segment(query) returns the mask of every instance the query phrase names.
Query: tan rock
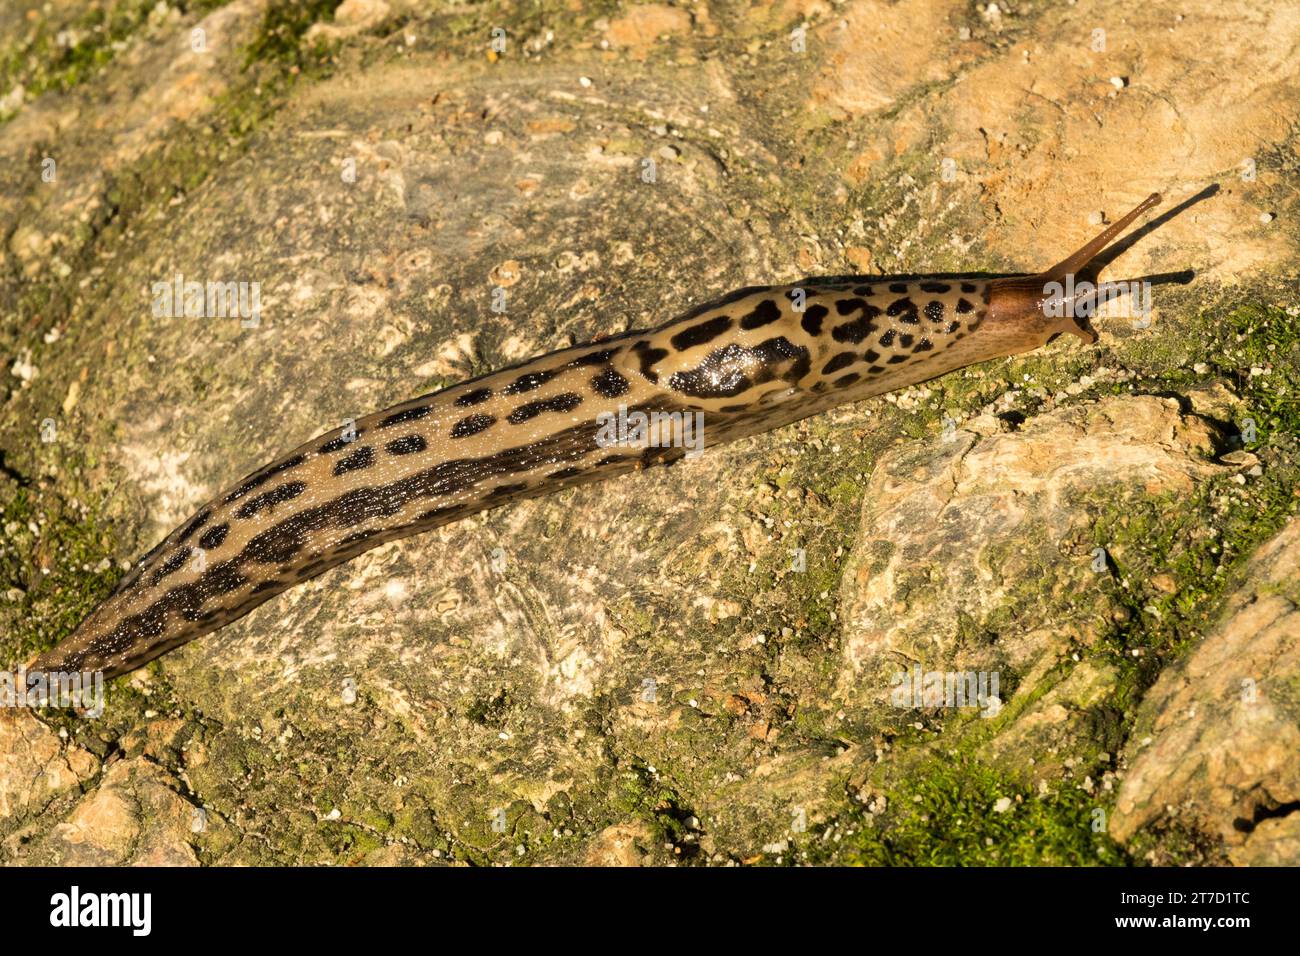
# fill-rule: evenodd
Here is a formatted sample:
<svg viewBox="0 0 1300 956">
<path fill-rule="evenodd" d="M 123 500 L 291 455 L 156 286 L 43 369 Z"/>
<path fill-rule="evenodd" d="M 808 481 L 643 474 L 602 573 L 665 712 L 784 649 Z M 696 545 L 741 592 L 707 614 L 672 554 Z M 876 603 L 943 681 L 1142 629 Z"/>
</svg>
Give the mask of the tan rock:
<svg viewBox="0 0 1300 956">
<path fill-rule="evenodd" d="M 585 859 L 586 866 L 641 866 L 650 852 L 650 845 L 654 838 L 649 825 L 640 821 L 632 823 L 616 824 L 601 831 L 589 846 Z"/>
<path fill-rule="evenodd" d="M 98 758 L 79 746 L 64 744 L 59 737 L 29 711 L 24 709 L 0 710 L 0 821 L 23 812 L 40 810 L 53 798 L 92 777 L 98 768 Z"/>
<path fill-rule="evenodd" d="M 195 865 L 198 861 L 189 843 L 194 831 L 196 808 L 177 793 L 175 781 L 164 770 L 143 757 L 113 763 L 105 772 L 98 786 L 80 801 L 66 820 L 56 825 L 35 850 L 37 860 L 58 865 Z"/>
<path fill-rule="evenodd" d="M 691 17 L 685 10 L 655 3 L 632 6 L 625 15 L 611 20 L 606 31 L 606 37 L 613 46 L 630 48 L 634 51 L 643 51 L 654 44 L 661 36 L 689 34 L 691 27 Z"/>
<path fill-rule="evenodd" d="M 958 429 L 950 439 L 910 444 L 890 451 L 879 461 L 863 495 L 862 532 L 843 578 L 844 660 L 840 684 L 845 694 L 886 700 L 900 660 L 921 662 L 927 670 L 995 670 L 1006 665 L 1023 674 L 1045 666 L 1070 635 L 1051 611 L 1053 603 L 1097 593 L 1089 548 L 1072 544 L 1091 523 L 1083 502 L 1101 496 L 1109 505 L 1130 496 L 1189 491 L 1198 481 L 1224 470 L 1203 457 L 1212 446 L 1210 428 L 1200 419 L 1182 415 L 1175 401 L 1149 396 L 1125 396 L 1051 412 L 1031 420 L 1019 431 L 982 437 Z M 966 619 L 979 627 L 994 611 L 1014 609 L 1015 622 L 998 629 L 996 645 L 964 635 L 959 623 Z M 1033 588 L 1033 600 L 1019 600 L 1026 587 Z"/>
<path fill-rule="evenodd" d="M 1251 560 L 1247 582 L 1231 596 L 1218 626 L 1181 662 L 1164 672 L 1143 701 L 1127 753 L 1129 763 L 1109 830 L 1117 840 L 1128 841 L 1145 826 L 1172 819 L 1220 838 L 1234 863 L 1255 865 L 1300 864 L 1300 816 L 1287 810 L 1300 801 L 1300 716 L 1295 709 L 1295 688 L 1300 677 L 1300 520 L 1293 520 Z"/>
</svg>

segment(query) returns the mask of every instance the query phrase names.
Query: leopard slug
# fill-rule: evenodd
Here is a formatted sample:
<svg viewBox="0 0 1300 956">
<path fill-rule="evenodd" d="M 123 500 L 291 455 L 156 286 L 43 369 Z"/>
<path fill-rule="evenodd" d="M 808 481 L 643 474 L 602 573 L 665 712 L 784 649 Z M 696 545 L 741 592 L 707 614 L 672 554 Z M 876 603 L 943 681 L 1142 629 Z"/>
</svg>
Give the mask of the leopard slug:
<svg viewBox="0 0 1300 956">
<path fill-rule="evenodd" d="M 522 364 L 404 402 L 322 435 L 245 477 L 208 503 L 140 560 L 68 638 L 30 663 L 34 671 L 102 671 L 106 678 L 134 670 L 163 653 L 236 620 L 273 596 L 383 543 L 432 529 L 490 507 L 681 458 L 685 450 L 653 432 L 669 426 L 671 413 L 704 413 L 704 444 L 718 444 L 916 383 L 979 362 L 1035 349 L 1064 331 L 1095 342 L 1095 333 L 1074 308 L 1055 309 L 1047 285 L 1084 269 L 1122 230 L 1161 200 L 1154 194 L 1058 265 L 1039 275 L 996 279 L 930 278 L 900 281 L 872 277 L 742 289 L 651 331 L 636 331 L 547 354 Z M 601 440 L 601 428 L 617 411 L 661 414 L 636 447 Z"/>
</svg>

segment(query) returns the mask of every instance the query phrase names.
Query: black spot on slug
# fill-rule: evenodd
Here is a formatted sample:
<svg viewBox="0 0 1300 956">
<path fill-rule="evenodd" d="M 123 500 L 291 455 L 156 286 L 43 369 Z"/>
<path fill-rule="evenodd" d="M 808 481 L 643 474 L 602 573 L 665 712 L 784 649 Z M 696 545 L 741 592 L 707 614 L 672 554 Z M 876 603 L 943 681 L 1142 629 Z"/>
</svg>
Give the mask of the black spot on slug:
<svg viewBox="0 0 1300 956">
<path fill-rule="evenodd" d="M 780 307 L 772 299 L 764 299 L 758 303 L 754 310 L 744 316 L 740 320 L 740 329 L 747 330 L 758 328 L 778 320 L 782 314 Z"/>
<path fill-rule="evenodd" d="M 564 393 L 548 399 L 537 400 L 515 408 L 506 418 L 512 424 L 517 425 L 529 420 L 545 412 L 568 412 L 579 406 L 582 402 L 582 397 L 575 393 Z"/>
<path fill-rule="evenodd" d="M 201 548 L 205 550 L 213 550 L 219 547 L 224 541 L 229 531 L 229 525 L 224 523 L 208 529 L 200 538 L 198 543 Z"/>
<path fill-rule="evenodd" d="M 835 356 L 829 361 L 825 365 L 822 370 L 822 375 L 828 375 L 846 368 L 857 360 L 857 355 L 853 352 L 842 352 Z"/>
<path fill-rule="evenodd" d="M 608 362 L 617 351 L 612 349 L 594 352 L 578 357 L 568 364 L 572 367 L 583 367 L 597 365 L 602 365 Z"/>
<path fill-rule="evenodd" d="M 224 502 L 228 504 L 234 502 L 281 472 L 297 467 L 305 461 L 305 455 L 300 454 L 269 466 L 251 475 L 237 488 L 225 497 Z"/>
<path fill-rule="evenodd" d="M 497 486 L 490 491 L 485 497 L 490 500 L 495 500 L 509 497 L 525 490 L 530 486 L 526 483 L 510 483 Z"/>
<path fill-rule="evenodd" d="M 960 298 L 956 307 L 957 314 L 967 314 L 974 311 L 974 305 L 964 298 Z"/>
<path fill-rule="evenodd" d="M 301 495 L 307 488 L 306 482 L 294 481 L 285 483 L 252 498 L 247 501 L 235 512 L 236 517 L 243 519 L 251 518 L 263 510 L 288 501 Z"/>
<path fill-rule="evenodd" d="M 356 429 L 353 437 L 350 441 L 345 439 L 341 436 L 331 440 L 318 447 L 317 452 L 320 454 L 330 454 L 341 450 L 348 447 L 360 438 L 365 429 Z"/>
<path fill-rule="evenodd" d="M 461 419 L 453 425 L 449 436 L 453 439 L 457 439 L 478 433 L 493 425 L 497 420 L 494 416 L 483 414 L 474 414 Z"/>
<path fill-rule="evenodd" d="M 729 316 L 724 315 L 710 319 L 677 333 L 671 337 L 670 343 L 675 350 L 684 351 L 690 348 L 707 343 L 730 328 L 732 321 Z"/>
<path fill-rule="evenodd" d="M 591 379 L 591 387 L 599 394 L 608 398 L 618 397 L 628 392 L 630 385 L 626 378 L 612 368 L 608 368 Z"/>
<path fill-rule="evenodd" d="M 943 321 L 945 310 L 943 304 L 937 300 L 932 300 L 926 304 L 923 310 L 926 316 L 931 322 L 938 323 Z"/>
<path fill-rule="evenodd" d="M 421 452 L 427 448 L 427 441 L 422 435 L 412 434 L 390 441 L 385 445 L 385 449 L 389 454 L 397 456 Z"/>
<path fill-rule="evenodd" d="M 211 518 L 212 510 L 204 510 L 192 519 L 185 527 L 177 538 L 177 544 L 183 544 L 189 538 Z"/>
<path fill-rule="evenodd" d="M 152 586 L 157 586 L 162 580 L 182 567 L 193 552 L 191 547 L 184 547 L 173 554 L 154 574 L 151 580 Z"/>
<path fill-rule="evenodd" d="M 820 336 L 823 319 L 830 313 L 826 306 L 820 304 L 816 304 L 806 308 L 801 320 L 801 327 L 811 336 Z"/>
<path fill-rule="evenodd" d="M 950 291 L 950 285 L 942 282 L 922 282 L 919 287 L 925 292 L 942 294 Z"/>
<path fill-rule="evenodd" d="M 370 466 L 374 460 L 374 452 L 372 447 L 365 446 L 348 456 L 338 461 L 333 470 L 333 474 L 336 478 L 350 471 L 363 469 Z"/>
<path fill-rule="evenodd" d="M 837 388 L 843 388 L 854 383 L 860 379 L 860 373 L 849 373 L 837 379 L 833 382 L 833 386 Z"/>
<path fill-rule="evenodd" d="M 468 407 L 479 404 L 489 399 L 493 393 L 491 388 L 486 387 L 473 390 L 463 395 L 456 399 L 455 405 L 459 407 Z"/>
<path fill-rule="evenodd" d="M 652 347 L 650 340 L 641 340 L 632 345 L 632 351 L 638 354 L 641 374 L 652 383 L 658 383 L 658 374 L 653 371 L 653 366 L 667 357 L 669 353 L 666 349 Z"/>
<path fill-rule="evenodd" d="M 389 415 L 380 422 L 377 427 L 384 428 L 424 418 L 432 412 L 432 406 L 426 405 L 415 407 Z"/>
<path fill-rule="evenodd" d="M 555 377 L 557 373 L 552 370 L 542 370 L 523 374 L 505 387 L 501 392 L 505 395 L 514 395 L 533 390 Z"/>
</svg>

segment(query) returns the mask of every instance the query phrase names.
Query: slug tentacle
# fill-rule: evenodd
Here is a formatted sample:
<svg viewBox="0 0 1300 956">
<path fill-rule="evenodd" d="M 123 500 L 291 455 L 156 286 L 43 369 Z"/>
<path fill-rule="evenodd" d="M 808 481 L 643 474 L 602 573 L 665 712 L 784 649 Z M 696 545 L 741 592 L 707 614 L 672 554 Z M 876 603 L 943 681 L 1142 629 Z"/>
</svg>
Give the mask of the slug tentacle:
<svg viewBox="0 0 1300 956">
<path fill-rule="evenodd" d="M 163 653 L 237 619 L 281 592 L 377 546 L 501 504 L 671 461 L 712 445 L 771 429 L 832 408 L 924 381 L 960 367 L 1037 347 L 1062 330 L 1088 337 L 1082 324 L 1047 315 L 1048 285 L 1087 265 L 1120 231 L 1159 200 L 1154 195 L 1061 263 L 1035 276 L 991 280 L 968 278 L 810 280 L 800 285 L 745 288 L 652 330 L 631 332 L 537 357 L 524 364 L 407 401 L 317 437 L 224 490 L 144 556 L 68 638 L 30 664 L 45 671 L 101 670 L 109 677 L 134 669 Z"/>
<path fill-rule="evenodd" d="M 1090 264 L 1134 221 L 1161 201 L 1160 194 L 1151 194 L 1137 206 L 1066 258 L 1047 270 L 1033 275 L 996 279 L 992 281 L 988 330 L 990 345 L 996 339 L 1007 350 L 997 354 L 1013 354 L 1037 348 L 1061 333 L 1069 333 L 1090 344 L 1097 341 L 1098 335 L 1089 325 L 1087 317 L 1095 300 L 1095 288 L 1082 282 L 1076 283 L 1075 278 L 1084 274 Z"/>
</svg>

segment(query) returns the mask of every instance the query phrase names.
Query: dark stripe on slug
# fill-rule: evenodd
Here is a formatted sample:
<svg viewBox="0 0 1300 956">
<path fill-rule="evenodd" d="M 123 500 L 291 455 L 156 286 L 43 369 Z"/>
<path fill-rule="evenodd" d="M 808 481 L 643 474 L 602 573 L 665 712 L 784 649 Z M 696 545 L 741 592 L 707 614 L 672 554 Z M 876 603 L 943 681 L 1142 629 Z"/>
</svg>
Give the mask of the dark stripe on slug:
<svg viewBox="0 0 1300 956">
<path fill-rule="evenodd" d="M 400 424 L 421 419 L 429 415 L 432 411 L 432 405 L 426 405 L 415 407 L 389 415 L 378 424 L 377 428 L 387 428 Z"/>
<path fill-rule="evenodd" d="M 497 420 L 494 416 L 485 414 L 475 414 L 462 419 L 455 423 L 451 430 L 450 437 L 456 439 L 479 433 L 494 424 Z"/>
<path fill-rule="evenodd" d="M 228 504 L 234 502 L 281 472 L 297 467 L 305 461 L 305 455 L 300 454 L 267 467 L 260 471 L 254 473 L 237 488 L 225 497 L 224 503 Z"/>
<path fill-rule="evenodd" d="M 348 456 L 338 461 L 334 466 L 333 474 L 336 478 L 350 471 L 359 470 L 369 467 L 375 460 L 373 447 L 365 446 Z"/>
<path fill-rule="evenodd" d="M 594 390 L 603 397 L 612 398 L 620 396 L 628 392 L 630 388 L 629 381 L 612 368 L 608 368 L 591 379 L 591 385 Z"/>
<path fill-rule="evenodd" d="M 507 416 L 507 420 L 512 424 L 518 425 L 548 411 L 557 412 L 569 412 L 582 403 L 582 397 L 575 393 L 564 393 L 548 399 L 538 400 L 518 407 Z"/>
<path fill-rule="evenodd" d="M 863 312 L 862 316 L 852 321 L 836 327 L 831 331 L 831 336 L 835 341 L 848 344 L 859 344 L 876 329 L 875 319 L 880 315 L 880 310 L 876 307 L 863 302 L 862 308 Z"/>
<path fill-rule="evenodd" d="M 931 351 L 934 347 L 932 341 L 927 338 L 923 338 L 917 344 L 913 350 L 914 353 L 918 352 Z"/>
<path fill-rule="evenodd" d="M 529 485 L 526 483 L 511 483 L 497 486 L 489 491 L 485 498 L 487 499 L 494 500 L 508 497 L 528 489 Z"/>
<path fill-rule="evenodd" d="M 834 357 L 826 363 L 822 370 L 822 375 L 828 375 L 846 368 L 854 363 L 857 359 L 856 353 L 852 352 L 842 352 Z"/>
<path fill-rule="evenodd" d="M 427 441 L 422 435 L 412 434 L 390 441 L 385 445 L 385 449 L 389 454 L 397 456 L 421 452 L 427 448 Z"/>
<path fill-rule="evenodd" d="M 151 580 L 151 585 L 155 587 L 165 578 L 181 568 L 193 552 L 190 547 L 184 547 L 172 555 L 154 574 Z"/>
<path fill-rule="evenodd" d="M 200 528 L 211 518 L 212 511 L 209 509 L 201 512 L 190 521 L 181 532 L 177 539 L 177 544 L 183 544 Z"/>
<path fill-rule="evenodd" d="M 577 467 L 568 467 L 546 475 L 549 480 L 563 480 L 583 473 L 584 469 Z"/>
<path fill-rule="evenodd" d="M 243 519 L 251 518 L 263 510 L 288 501 L 301 495 L 307 488 L 306 482 L 294 481 L 283 484 L 250 499 L 241 506 L 235 513 L 236 517 Z"/>
<path fill-rule="evenodd" d="M 897 282 L 889 285 L 889 291 L 898 294 L 908 293 L 910 287 L 905 283 Z"/>
<path fill-rule="evenodd" d="M 922 282 L 919 287 L 925 292 L 942 294 L 950 291 L 950 285 L 942 282 Z"/>
<path fill-rule="evenodd" d="M 837 388 L 842 388 L 852 384 L 859 380 L 861 375 L 855 372 L 849 373 L 837 379 L 833 382 L 833 386 Z"/>
<path fill-rule="evenodd" d="M 740 319 L 740 328 L 744 330 L 750 330 L 764 326 L 776 321 L 781 318 L 782 313 L 780 308 L 775 301 L 768 299 L 763 299 L 753 310 Z"/>
<path fill-rule="evenodd" d="M 198 543 L 201 548 L 205 550 L 213 550 L 219 547 L 224 541 L 229 531 L 229 525 L 224 523 L 208 529 L 200 538 Z"/>
<path fill-rule="evenodd" d="M 542 370 L 523 374 L 502 389 L 503 395 L 514 395 L 534 390 L 553 378 L 558 373 L 553 370 Z"/>
<path fill-rule="evenodd" d="M 659 376 L 653 370 L 654 365 L 668 356 L 669 352 L 665 349 L 652 347 L 650 340 L 641 340 L 632 345 L 632 351 L 638 354 L 641 374 L 652 383 L 657 383 Z"/>
<path fill-rule="evenodd" d="M 725 332 L 731 327 L 732 319 L 728 316 L 724 315 L 710 319 L 677 333 L 670 338 L 670 343 L 675 350 L 682 351 L 708 342 Z"/>
<path fill-rule="evenodd" d="M 489 399 L 493 393 L 491 388 L 484 387 L 467 393 L 461 396 L 455 401 L 455 405 L 459 407 L 469 407 L 483 402 Z"/>
<path fill-rule="evenodd" d="M 575 359 L 569 363 L 569 367 L 586 367 L 596 365 L 602 365 L 609 361 L 617 352 L 617 349 L 609 349 L 586 354 Z"/>
<path fill-rule="evenodd" d="M 331 440 L 320 446 L 316 451 L 321 454 L 330 454 L 344 449 L 355 443 L 365 431 L 364 429 L 356 429 L 354 437 L 349 441 L 339 437 Z"/>
<path fill-rule="evenodd" d="M 350 528 L 369 520 L 391 517 L 412 500 L 457 494 L 499 476 L 528 471 L 543 465 L 575 462 L 597 448 L 596 437 L 599 426 L 594 420 L 558 432 L 538 441 L 507 449 L 482 458 L 445 460 L 424 471 L 381 486 L 354 489 L 326 503 L 302 510 L 253 537 L 235 561 L 240 563 L 279 564 L 291 560 L 306 546 L 310 536 L 327 528 Z"/>
<path fill-rule="evenodd" d="M 805 332 L 814 337 L 820 335 L 823 320 L 829 313 L 827 306 L 816 304 L 806 308 L 801 320 L 801 326 Z"/>
</svg>

